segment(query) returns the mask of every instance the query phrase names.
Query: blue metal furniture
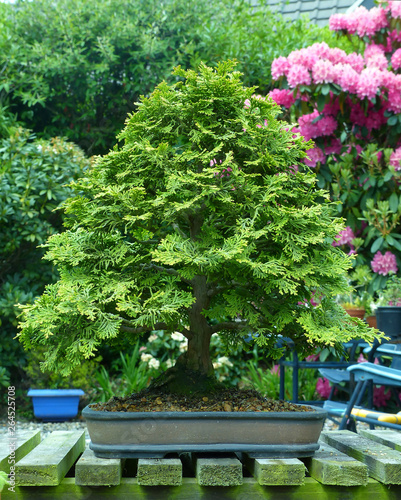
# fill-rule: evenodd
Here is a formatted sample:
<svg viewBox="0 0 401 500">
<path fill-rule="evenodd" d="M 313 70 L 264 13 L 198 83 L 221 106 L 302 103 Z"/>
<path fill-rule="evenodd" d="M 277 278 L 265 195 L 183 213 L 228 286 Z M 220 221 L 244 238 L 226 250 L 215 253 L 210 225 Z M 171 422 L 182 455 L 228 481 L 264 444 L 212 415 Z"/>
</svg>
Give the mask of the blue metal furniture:
<svg viewBox="0 0 401 500">
<path fill-rule="evenodd" d="M 316 369 L 325 368 L 334 369 L 345 368 L 355 363 L 358 350 L 365 348 L 369 345 L 359 339 L 352 340 L 349 342 L 343 344 L 344 349 L 347 353 L 347 360 L 344 355 L 339 361 L 312 361 L 300 360 L 296 351 L 294 342 L 291 339 L 283 338 L 283 342 L 290 348 L 290 359 L 288 359 L 288 354 L 286 354 L 279 360 L 280 370 L 280 379 L 279 398 L 284 401 L 285 397 L 285 371 L 286 367 L 291 367 L 293 370 L 292 389 L 292 397 L 291 402 L 295 403 L 312 404 L 322 404 L 322 401 L 305 401 L 299 399 L 299 370 L 304 369 Z"/>
<path fill-rule="evenodd" d="M 324 407 L 328 412 L 330 417 L 341 417 L 339 424 L 339 430 L 347 428 L 355 430 L 353 419 L 367 422 L 373 427 L 377 425 L 401 430 L 401 423 L 396 423 L 361 415 L 353 415 L 351 411 L 355 408 L 360 409 L 360 405 L 367 390 L 374 385 L 382 385 L 394 388 L 401 388 L 401 344 L 392 344 L 388 343 L 377 347 L 364 349 L 364 353 L 373 354 L 378 358 L 387 357 L 391 358 L 392 362 L 390 367 L 369 362 L 354 364 L 343 370 L 323 369 L 319 369 L 319 373 L 334 384 L 339 384 L 343 382 L 355 383 L 354 387 L 351 392 L 349 400 L 347 404 L 337 403 L 329 400 L 325 402 Z M 371 395 L 369 396 L 368 409 L 373 407 Z"/>
</svg>

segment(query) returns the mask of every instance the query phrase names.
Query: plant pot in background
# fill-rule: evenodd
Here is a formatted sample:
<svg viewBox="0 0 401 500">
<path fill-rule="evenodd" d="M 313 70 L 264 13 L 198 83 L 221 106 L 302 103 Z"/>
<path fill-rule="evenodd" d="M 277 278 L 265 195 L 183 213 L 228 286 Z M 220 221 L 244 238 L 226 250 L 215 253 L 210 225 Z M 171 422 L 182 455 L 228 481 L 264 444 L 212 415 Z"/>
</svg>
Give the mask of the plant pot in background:
<svg viewBox="0 0 401 500">
<path fill-rule="evenodd" d="M 372 316 L 367 316 L 365 319 L 369 326 L 369 327 L 373 328 L 377 328 L 377 319 L 375 315 L 370 315 Z"/>
<path fill-rule="evenodd" d="M 80 389 L 30 389 L 27 395 L 32 398 L 35 418 L 41 419 L 45 422 L 59 422 L 69 420 L 77 416 L 78 412 L 78 407 L 80 396 L 84 395 L 84 391 Z"/>
<path fill-rule="evenodd" d="M 377 327 L 380 331 L 385 333 L 385 335 L 389 337 L 393 340 L 397 339 L 401 339 L 401 306 L 381 306 L 376 308 Z"/>
<path fill-rule="evenodd" d="M 350 309 L 345 309 L 348 314 L 353 317 L 357 317 L 358 318 L 363 319 L 365 315 L 365 309 L 361 308 L 354 308 Z"/>
</svg>

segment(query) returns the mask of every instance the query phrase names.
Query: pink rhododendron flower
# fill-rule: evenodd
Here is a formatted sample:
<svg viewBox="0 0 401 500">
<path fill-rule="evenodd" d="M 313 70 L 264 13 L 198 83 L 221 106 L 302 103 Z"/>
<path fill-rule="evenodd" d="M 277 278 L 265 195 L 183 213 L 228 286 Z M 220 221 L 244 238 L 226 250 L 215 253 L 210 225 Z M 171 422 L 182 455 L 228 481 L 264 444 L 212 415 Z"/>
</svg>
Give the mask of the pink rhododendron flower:
<svg viewBox="0 0 401 500">
<path fill-rule="evenodd" d="M 317 53 L 316 55 L 312 49 L 311 51 L 309 46 L 308 48 L 303 48 L 299 50 L 296 50 L 290 53 L 287 59 L 291 66 L 297 64 L 305 67 L 310 70 L 312 69 L 318 58 Z"/>
<path fill-rule="evenodd" d="M 388 6 L 391 12 L 391 16 L 394 18 L 401 18 L 401 2 L 399 1 L 389 1 L 388 4 Z"/>
<path fill-rule="evenodd" d="M 350 64 L 344 64 L 341 73 L 337 79 L 337 83 L 341 86 L 344 91 L 352 93 L 356 93 L 358 88 L 359 83 L 360 75 Z"/>
<path fill-rule="evenodd" d="M 325 83 L 333 83 L 335 75 L 334 68 L 333 64 L 329 61 L 320 59 L 314 65 L 312 70 L 312 74 L 314 83 L 318 84 Z"/>
<path fill-rule="evenodd" d="M 316 167 L 317 163 L 319 162 L 323 164 L 325 164 L 326 160 L 326 156 L 323 152 L 319 147 L 314 147 L 316 148 L 309 149 L 307 152 L 307 157 L 303 159 L 303 163 L 308 166 L 312 168 Z"/>
<path fill-rule="evenodd" d="M 362 99 L 366 97 L 369 99 L 373 99 L 377 95 L 381 81 L 381 72 L 376 68 L 365 68 L 360 75 L 358 84 L 357 89 L 357 95 Z"/>
<path fill-rule="evenodd" d="M 355 53 L 352 53 L 347 55 L 344 62 L 345 64 L 349 64 L 356 72 L 361 73 L 364 68 L 365 65 L 363 57 L 359 54 Z"/>
<path fill-rule="evenodd" d="M 379 46 L 375 44 L 371 44 L 366 47 L 364 55 L 367 67 L 375 67 L 381 70 L 387 70 L 388 62 L 383 49 Z"/>
<path fill-rule="evenodd" d="M 401 169 L 401 148 L 397 148 L 399 149 L 394 150 L 390 157 L 390 165 L 394 167 L 396 171 L 400 171 Z"/>
<path fill-rule="evenodd" d="M 326 155 L 335 154 L 339 155 L 340 154 L 342 149 L 342 145 L 340 140 L 336 138 L 335 138 L 331 140 L 330 144 L 326 145 L 325 146 L 324 150 Z"/>
<path fill-rule="evenodd" d="M 347 55 L 345 51 L 339 48 L 330 48 L 326 56 L 327 59 L 334 64 L 345 63 L 347 60 Z"/>
<path fill-rule="evenodd" d="M 391 58 L 392 69 L 397 70 L 401 68 L 401 48 L 398 48 L 393 54 Z"/>
<path fill-rule="evenodd" d="M 388 387 L 386 391 L 385 386 L 380 386 L 378 387 L 374 387 L 373 394 L 373 402 L 375 407 L 383 407 L 387 406 L 387 402 L 391 397 L 391 391 Z"/>
<path fill-rule="evenodd" d="M 271 72 L 273 80 L 277 80 L 278 79 L 282 76 L 286 76 L 290 67 L 290 63 L 288 61 L 286 57 L 281 56 L 276 59 L 273 60 L 271 68 Z"/>
<path fill-rule="evenodd" d="M 296 64 L 291 66 L 288 72 L 287 77 L 287 82 L 290 87 L 295 87 L 298 85 L 310 85 L 311 81 L 311 77 L 308 69 L 300 65 Z"/>
<path fill-rule="evenodd" d="M 340 231 L 340 232 L 336 237 L 336 241 L 331 244 L 334 246 L 341 246 L 346 244 L 350 245 L 351 244 L 353 239 L 355 239 L 355 236 L 351 228 L 352 227 L 347 226 L 344 230 Z"/>
<path fill-rule="evenodd" d="M 397 269 L 396 257 L 392 252 L 388 251 L 383 255 L 380 251 L 378 251 L 371 262 L 371 266 L 374 272 L 384 276 L 388 275 L 390 272 L 397 273 L 398 267 Z"/>
<path fill-rule="evenodd" d="M 285 107 L 286 108 L 290 108 L 292 104 L 294 104 L 295 100 L 292 91 L 285 89 L 273 89 L 268 95 L 278 104 Z"/>
<path fill-rule="evenodd" d="M 272 374 L 276 374 L 279 375 L 280 373 L 280 365 L 278 364 L 274 364 L 270 371 Z"/>
<path fill-rule="evenodd" d="M 360 353 L 358 359 L 357 358 L 357 363 L 362 363 L 367 362 L 367 360 L 364 356 L 363 353 Z"/>
<path fill-rule="evenodd" d="M 306 140 L 322 136 L 331 135 L 336 129 L 338 125 L 337 121 L 331 116 L 320 115 L 316 109 L 314 112 L 306 115 L 301 116 L 298 121 L 300 133 L 304 136 Z M 317 118 L 321 118 L 317 120 Z"/>
<path fill-rule="evenodd" d="M 330 395 L 331 391 L 331 386 L 329 381 L 327 378 L 323 378 L 319 377 L 317 381 L 316 386 L 316 390 L 318 394 L 322 397 L 327 399 Z"/>
</svg>

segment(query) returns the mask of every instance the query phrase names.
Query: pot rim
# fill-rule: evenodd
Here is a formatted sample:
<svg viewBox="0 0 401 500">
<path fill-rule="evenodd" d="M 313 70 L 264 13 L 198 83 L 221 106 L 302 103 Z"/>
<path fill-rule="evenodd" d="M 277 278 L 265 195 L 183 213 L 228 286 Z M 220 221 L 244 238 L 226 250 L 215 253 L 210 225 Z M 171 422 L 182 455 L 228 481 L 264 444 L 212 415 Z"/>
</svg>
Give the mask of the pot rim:
<svg viewBox="0 0 401 500">
<path fill-rule="evenodd" d="M 230 419 L 264 419 L 269 418 L 269 420 L 320 420 L 327 417 L 328 413 L 326 409 L 309 405 L 304 405 L 300 404 L 296 406 L 305 406 L 314 410 L 312 411 L 285 411 L 279 412 L 257 411 L 234 412 L 210 411 L 173 411 L 169 412 L 165 411 L 155 412 L 156 411 L 142 412 L 118 412 L 99 410 L 92 410 L 88 404 L 82 411 L 82 415 L 85 419 L 96 420 L 129 420 L 158 419 L 201 419 L 210 420 L 217 419 L 221 420 Z"/>
</svg>

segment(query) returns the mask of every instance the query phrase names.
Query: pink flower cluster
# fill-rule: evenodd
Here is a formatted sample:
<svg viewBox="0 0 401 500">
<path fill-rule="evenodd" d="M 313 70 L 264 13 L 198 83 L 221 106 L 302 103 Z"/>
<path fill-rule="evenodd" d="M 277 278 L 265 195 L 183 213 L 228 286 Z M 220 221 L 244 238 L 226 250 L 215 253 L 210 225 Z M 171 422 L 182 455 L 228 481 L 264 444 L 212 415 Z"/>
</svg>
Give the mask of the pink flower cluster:
<svg viewBox="0 0 401 500">
<path fill-rule="evenodd" d="M 397 70 L 401 68 L 401 48 L 399 48 L 393 53 L 391 59 L 391 63 L 393 70 Z"/>
<path fill-rule="evenodd" d="M 394 150 L 390 157 L 390 165 L 394 166 L 394 167 L 396 171 L 400 171 L 401 169 L 401 148 L 397 148 L 399 149 Z"/>
<path fill-rule="evenodd" d="M 348 244 L 348 245 L 352 246 L 352 242 L 355 237 L 354 233 L 351 227 L 347 226 L 344 230 L 340 231 L 340 232 L 336 237 L 336 241 L 331 244 L 334 246 L 340 246 Z"/>
<path fill-rule="evenodd" d="M 321 115 L 316 109 L 313 113 L 301 116 L 298 121 L 300 134 L 307 140 L 318 137 L 323 136 L 330 136 L 336 129 L 338 125 L 337 121 L 331 116 L 327 116 Z"/>
<path fill-rule="evenodd" d="M 369 10 L 364 7 L 359 7 L 349 14 L 335 14 L 330 17 L 329 26 L 331 30 L 336 31 L 342 30 L 352 34 L 356 34 L 361 38 L 365 36 L 372 37 L 383 28 L 388 27 L 389 23 L 388 19 L 386 15 L 386 10 L 380 7 L 375 7 Z"/>
<path fill-rule="evenodd" d="M 371 266 L 374 272 L 384 276 L 388 275 L 390 273 L 397 273 L 398 269 L 395 256 L 392 252 L 388 251 L 383 255 L 380 251 L 378 251 L 371 262 Z"/>
<path fill-rule="evenodd" d="M 285 89 L 273 89 L 268 95 L 278 104 L 286 108 L 289 108 L 294 104 L 295 100 L 293 96 L 293 92 L 289 90 Z"/>
</svg>

